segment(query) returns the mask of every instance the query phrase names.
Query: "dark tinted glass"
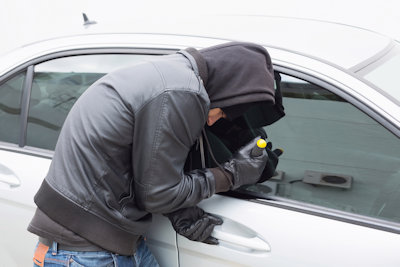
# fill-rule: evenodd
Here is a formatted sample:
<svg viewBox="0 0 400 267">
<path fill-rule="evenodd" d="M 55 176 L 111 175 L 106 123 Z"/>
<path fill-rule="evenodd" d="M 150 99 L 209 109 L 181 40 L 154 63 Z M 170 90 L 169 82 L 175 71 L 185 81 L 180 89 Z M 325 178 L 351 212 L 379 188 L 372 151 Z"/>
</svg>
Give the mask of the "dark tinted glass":
<svg viewBox="0 0 400 267">
<path fill-rule="evenodd" d="M 0 141 L 5 142 L 18 143 L 19 137 L 20 119 L 20 115 L 21 109 L 20 104 L 22 92 L 23 82 L 24 84 L 25 73 L 21 73 L 7 81 L 0 86 Z"/>
</svg>

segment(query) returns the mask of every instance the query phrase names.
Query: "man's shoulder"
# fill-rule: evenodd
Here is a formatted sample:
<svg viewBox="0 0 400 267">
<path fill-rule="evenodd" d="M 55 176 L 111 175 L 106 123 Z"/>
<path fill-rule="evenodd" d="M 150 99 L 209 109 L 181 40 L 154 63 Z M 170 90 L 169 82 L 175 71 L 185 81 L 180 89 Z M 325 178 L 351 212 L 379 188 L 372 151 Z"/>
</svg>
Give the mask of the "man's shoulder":
<svg viewBox="0 0 400 267">
<path fill-rule="evenodd" d="M 154 66 L 158 72 L 164 84 L 164 89 L 172 91 L 190 91 L 197 94 L 201 92 L 200 91 L 202 86 L 200 77 L 195 73 L 190 63 L 186 58 L 179 54 L 167 56 L 158 60 L 150 61 Z"/>
</svg>

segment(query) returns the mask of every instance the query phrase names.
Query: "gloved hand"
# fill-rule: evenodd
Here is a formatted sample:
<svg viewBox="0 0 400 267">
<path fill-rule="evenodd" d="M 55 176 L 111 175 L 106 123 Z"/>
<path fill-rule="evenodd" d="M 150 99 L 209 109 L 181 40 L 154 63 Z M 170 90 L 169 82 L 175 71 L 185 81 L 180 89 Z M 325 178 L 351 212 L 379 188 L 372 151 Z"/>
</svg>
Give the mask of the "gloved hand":
<svg viewBox="0 0 400 267">
<path fill-rule="evenodd" d="M 266 164 L 268 157 L 266 152 L 264 149 L 261 156 L 253 157 L 251 155 L 251 151 L 256 145 L 257 141 L 261 137 L 257 137 L 246 145 L 238 150 L 234 155 L 232 159 L 227 162 L 223 164 L 223 168 L 231 173 L 233 178 L 232 181 L 232 190 L 236 189 L 243 185 L 254 184 L 258 182 Z"/>
<path fill-rule="evenodd" d="M 211 236 L 212 231 L 216 225 L 220 225 L 223 223 L 222 219 L 210 214 L 205 212 L 200 207 L 194 206 L 195 207 L 184 208 L 168 214 L 165 214 L 170 220 L 175 231 L 179 234 L 193 241 L 197 241 L 202 242 L 209 244 L 216 245 L 219 243 L 217 239 Z"/>
<path fill-rule="evenodd" d="M 268 160 L 265 167 L 263 171 L 260 179 L 257 183 L 261 183 L 266 181 L 275 175 L 276 175 L 276 168 L 278 164 L 279 160 L 279 156 L 283 155 L 283 150 L 281 149 L 276 149 L 272 151 L 272 143 L 268 142 L 266 147 L 266 151 L 268 155 Z"/>
</svg>

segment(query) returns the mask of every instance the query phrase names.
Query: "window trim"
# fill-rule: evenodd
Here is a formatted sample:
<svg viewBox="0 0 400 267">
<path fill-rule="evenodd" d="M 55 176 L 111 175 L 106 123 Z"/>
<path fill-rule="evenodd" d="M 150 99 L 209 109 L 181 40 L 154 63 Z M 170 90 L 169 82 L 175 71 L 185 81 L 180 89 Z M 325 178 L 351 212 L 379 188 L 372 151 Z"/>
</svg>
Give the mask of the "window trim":
<svg viewBox="0 0 400 267">
<path fill-rule="evenodd" d="M 22 71 L 32 65 L 35 65 L 51 60 L 64 57 L 73 56 L 93 55 L 100 54 L 136 54 L 159 55 L 165 55 L 174 53 L 178 51 L 177 49 L 141 48 L 120 48 L 116 47 L 116 48 L 111 47 L 109 48 L 91 48 L 73 49 L 62 51 L 55 52 L 39 56 L 35 58 L 31 59 L 24 63 L 7 72 L 7 73 L 0 77 L 4 81 L 9 79 L 15 74 Z"/>
<path fill-rule="evenodd" d="M 30 156 L 41 157 L 41 158 L 52 159 L 54 152 L 50 150 L 43 149 L 32 147 L 27 146 L 23 147 L 19 147 L 18 144 L 8 143 L 0 141 L 0 149 L 1 151 L 5 151 L 22 154 Z"/>
<path fill-rule="evenodd" d="M 249 199 L 249 201 L 257 203 L 293 211 L 321 217 L 334 220 L 366 227 L 370 228 L 384 231 L 397 234 L 400 234 L 400 223 L 393 222 L 373 217 L 366 216 L 329 208 L 315 205 L 304 202 L 297 201 L 285 198 L 273 196 L 268 199 Z"/>
<path fill-rule="evenodd" d="M 27 121 L 29 110 L 29 106 L 31 94 L 32 83 L 33 81 L 34 69 L 33 65 L 31 65 L 27 68 L 23 87 L 22 94 L 21 102 L 20 123 L 19 140 L 18 144 L 21 148 L 25 146 L 26 142 L 27 130 Z"/>
</svg>

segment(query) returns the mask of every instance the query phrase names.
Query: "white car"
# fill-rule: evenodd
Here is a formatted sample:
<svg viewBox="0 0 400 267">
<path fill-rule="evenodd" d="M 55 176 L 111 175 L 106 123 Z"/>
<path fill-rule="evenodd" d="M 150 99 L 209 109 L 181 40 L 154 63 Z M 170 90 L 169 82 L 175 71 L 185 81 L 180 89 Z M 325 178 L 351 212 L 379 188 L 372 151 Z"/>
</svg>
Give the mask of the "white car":
<svg viewBox="0 0 400 267">
<path fill-rule="evenodd" d="M 32 256 L 37 237 L 25 231 L 35 209 L 33 197 L 46 174 L 52 157 L 55 144 L 64 120 L 71 107 L 84 90 L 104 74 L 147 57 L 168 54 L 189 46 L 201 48 L 233 40 L 250 41 L 264 45 L 271 55 L 275 70 L 280 73 L 282 90 L 286 116 L 265 129 L 274 146 L 285 149 L 278 166 L 278 175 L 263 184 L 250 187 L 238 193 L 218 194 L 200 203 L 200 207 L 223 218 L 224 224 L 215 228 L 213 235 L 220 240 L 220 245 L 210 245 L 191 241 L 175 233 L 167 218 L 156 214 L 147 237 L 149 246 L 162 266 L 272 266 L 304 267 L 371 266 L 400 267 L 400 101 L 400 46 L 398 42 L 370 31 L 342 25 L 306 20 L 264 17 L 226 17 L 218 20 L 205 20 L 200 23 L 183 23 L 169 27 L 135 29 L 131 32 L 112 33 L 93 28 L 82 34 L 51 39 L 24 46 L 2 56 L 0 62 L 0 266 L 32 266 Z"/>
</svg>

